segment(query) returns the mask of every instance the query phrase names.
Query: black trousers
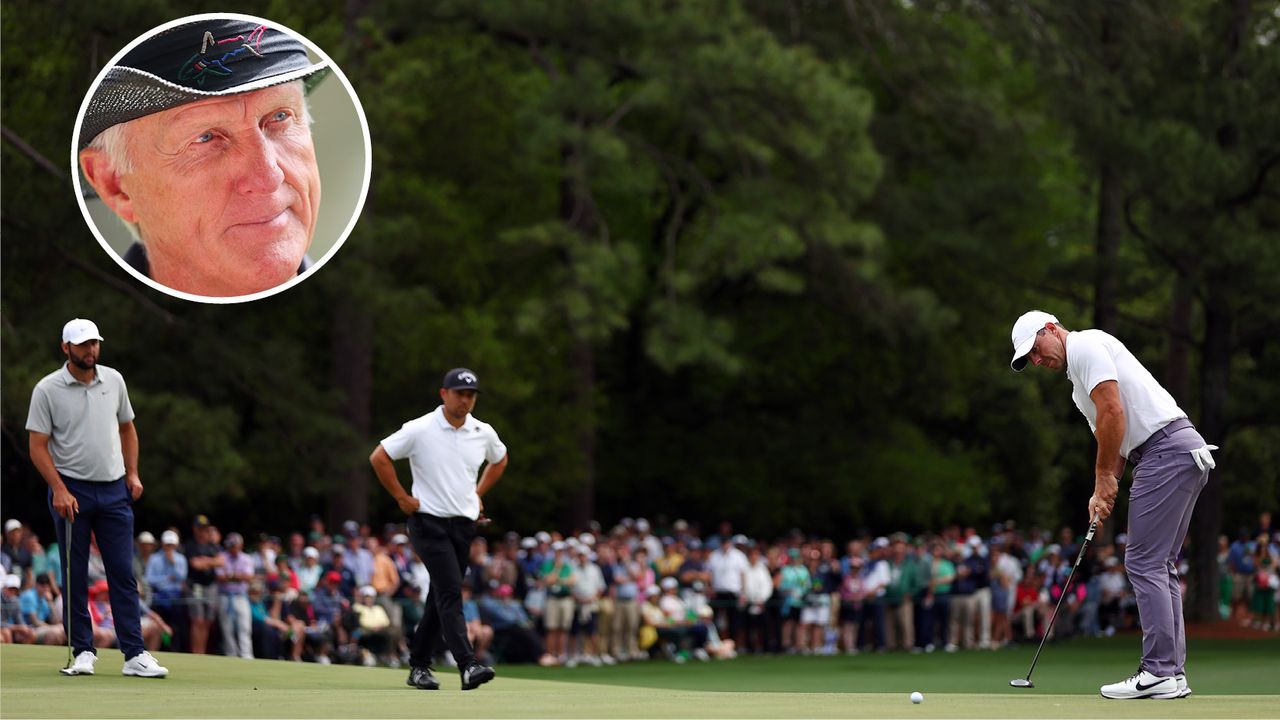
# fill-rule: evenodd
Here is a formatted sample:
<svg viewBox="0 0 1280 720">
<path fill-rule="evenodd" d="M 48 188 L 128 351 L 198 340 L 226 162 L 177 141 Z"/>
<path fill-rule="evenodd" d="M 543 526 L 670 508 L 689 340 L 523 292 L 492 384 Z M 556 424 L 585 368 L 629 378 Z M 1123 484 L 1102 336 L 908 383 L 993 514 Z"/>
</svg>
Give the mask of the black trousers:
<svg viewBox="0 0 1280 720">
<path fill-rule="evenodd" d="M 410 642 L 410 664 L 414 667 L 429 667 L 440 649 L 441 641 L 452 654 L 460 669 L 464 669 L 476 659 L 468 639 L 461 603 L 462 574 L 467 566 L 471 544 L 476 532 L 475 521 L 465 517 L 442 518 L 415 512 L 408 521 L 410 541 L 430 574 L 429 594 L 425 602 L 423 616 L 417 625 Z"/>
</svg>

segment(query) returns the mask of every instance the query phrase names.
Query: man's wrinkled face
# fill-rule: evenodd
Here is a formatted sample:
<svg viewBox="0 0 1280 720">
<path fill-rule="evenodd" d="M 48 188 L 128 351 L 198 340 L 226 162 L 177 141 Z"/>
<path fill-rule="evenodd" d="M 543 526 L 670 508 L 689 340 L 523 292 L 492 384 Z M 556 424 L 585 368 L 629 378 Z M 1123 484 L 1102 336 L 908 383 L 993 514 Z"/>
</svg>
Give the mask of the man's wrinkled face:
<svg viewBox="0 0 1280 720">
<path fill-rule="evenodd" d="M 122 218 L 136 222 L 148 252 L 153 278 L 172 288 L 203 295 L 234 296 L 270 289 L 294 277 L 311 242 L 319 207 L 321 187 L 311 133 L 305 119 L 304 94 L 298 82 L 222 98 L 203 100 L 132 121 L 127 144 L 134 168 L 119 179 L 124 196 Z"/>
</svg>

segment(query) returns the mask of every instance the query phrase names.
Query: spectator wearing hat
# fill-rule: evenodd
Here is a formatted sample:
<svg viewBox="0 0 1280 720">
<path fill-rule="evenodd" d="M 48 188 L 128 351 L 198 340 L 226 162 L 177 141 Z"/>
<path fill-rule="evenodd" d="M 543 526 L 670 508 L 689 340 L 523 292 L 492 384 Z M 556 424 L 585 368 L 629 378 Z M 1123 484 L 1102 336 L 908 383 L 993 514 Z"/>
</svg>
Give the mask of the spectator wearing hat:
<svg viewBox="0 0 1280 720">
<path fill-rule="evenodd" d="M 184 552 L 188 565 L 190 632 L 190 647 L 193 654 L 206 654 L 211 628 L 219 613 L 217 571 L 225 561 L 216 533 L 207 516 L 200 514 L 193 519 L 191 538 L 187 542 Z"/>
<path fill-rule="evenodd" d="M 610 588 L 614 607 L 614 616 L 609 645 L 611 655 L 620 660 L 639 660 L 648 656 L 639 649 L 638 641 L 641 619 L 640 610 L 644 598 L 639 579 L 644 572 L 633 556 L 630 547 L 624 542 L 619 542 L 615 550 L 610 546 L 615 556 L 612 560 L 612 584 Z"/>
<path fill-rule="evenodd" d="M 579 544 L 572 558 L 573 566 L 573 580 L 572 591 L 575 610 L 571 628 L 574 646 L 571 662 L 575 659 L 597 667 L 602 663 L 597 618 L 600 600 L 607 588 L 600 567 L 591 559 L 592 551 L 587 544 Z"/>
<path fill-rule="evenodd" d="M 331 633 L 334 644 L 338 647 L 345 646 L 349 641 L 349 635 L 342 621 L 344 613 L 349 610 L 351 605 L 348 599 L 340 592 L 339 587 L 342 581 L 342 575 L 339 571 L 330 570 L 323 575 L 320 583 L 309 598 L 314 608 L 317 623 Z"/>
<path fill-rule="evenodd" d="M 330 562 L 327 568 L 327 573 L 338 573 L 339 581 L 336 588 L 339 594 L 346 600 L 354 600 L 356 590 L 359 586 L 354 573 L 347 564 L 346 560 L 347 554 L 344 545 L 334 543 Z"/>
<path fill-rule="evenodd" d="M 459 666 L 463 690 L 471 690 L 493 679 L 495 670 L 479 663 L 468 640 L 461 605 L 461 587 L 477 519 L 483 509 L 483 497 L 495 486 L 508 465 L 507 449 L 494 429 L 472 416 L 480 387 L 476 374 L 467 368 L 455 368 L 444 375 L 438 395 L 443 403 L 432 412 L 404 424 L 400 430 L 384 439 L 369 457 L 380 482 L 408 516 L 409 537 L 431 576 L 429 595 L 411 643 L 409 685 L 423 689 L 439 688 L 430 667 L 442 639 Z M 406 493 L 397 476 L 394 461 L 409 458 L 412 472 L 412 493 Z"/>
<path fill-rule="evenodd" d="M 324 569 L 320 563 L 320 552 L 315 547 L 306 546 L 303 551 L 303 562 L 297 570 L 297 575 L 300 592 L 312 592 L 319 582 Z"/>
<path fill-rule="evenodd" d="M 357 589 L 357 602 L 352 606 L 357 619 L 354 638 L 360 647 L 364 666 L 372 666 L 379 662 L 388 663 L 390 650 L 394 645 L 392 622 L 384 607 L 376 603 L 378 592 L 373 586 L 365 585 Z"/>
<path fill-rule="evenodd" d="M 678 662 L 684 662 L 690 654 L 704 661 L 708 659 L 706 648 L 709 632 L 709 626 L 699 621 L 696 615 L 690 612 L 687 605 L 678 593 L 679 583 L 675 578 L 667 577 L 660 582 L 661 593 L 657 604 L 662 612 L 664 623 L 659 629 L 659 638 L 663 643 L 664 654 Z"/>
<path fill-rule="evenodd" d="M 186 557 L 178 550 L 179 536 L 175 530 L 167 530 L 161 533 L 161 549 L 149 556 L 144 573 L 152 592 L 152 607 L 174 631 L 170 649 L 184 651 L 189 651 L 188 625 L 189 621 L 185 599 L 185 590 L 188 573 L 188 563 Z"/>
<path fill-rule="evenodd" d="M 102 200 L 130 229 L 138 239 L 124 259 L 140 273 L 171 289 L 202 296 L 243 296 L 276 287 L 310 267 L 307 257 L 321 203 L 320 180 L 305 96 L 309 84 L 318 81 L 327 64 L 310 62 L 305 45 L 276 27 L 236 18 L 206 18 L 147 37 L 109 69 L 89 101 L 80 130 L 79 165 L 86 179 Z"/>
<path fill-rule="evenodd" d="M 157 542 L 155 536 L 147 530 L 138 534 L 136 541 L 136 551 L 133 557 L 133 573 L 138 584 L 139 596 L 142 602 L 147 605 L 152 605 L 152 590 L 145 576 L 145 569 L 150 557 L 154 554 L 157 548 Z"/>
<path fill-rule="evenodd" d="M 19 602 L 23 623 L 31 628 L 33 636 L 32 641 L 37 644 L 58 645 L 65 643 L 66 639 L 60 616 L 54 612 L 54 606 L 58 601 L 58 592 L 48 574 L 36 575 L 33 585 L 20 593 Z"/>
<path fill-rule="evenodd" d="M 366 540 L 359 535 L 347 533 L 345 541 L 345 564 L 351 571 L 358 587 L 371 584 L 374 568 L 374 556 L 372 551 L 366 547 Z"/>
<path fill-rule="evenodd" d="M 713 603 L 716 614 L 716 624 L 723 635 L 734 639 L 740 647 L 745 640 L 742 619 L 742 582 L 750 565 L 746 559 L 746 553 L 740 549 L 749 543 L 745 535 L 729 536 L 723 534 L 720 546 L 707 557 L 707 568 L 710 572 Z"/>
<path fill-rule="evenodd" d="M 218 593 L 220 604 L 218 620 L 222 631 L 223 655 L 253 659 L 252 632 L 252 618 L 247 586 L 255 577 L 252 557 L 243 552 L 244 540 L 238 532 L 230 532 L 224 542 L 223 564 L 216 571 L 219 582 Z"/>
<path fill-rule="evenodd" d="M 23 523 L 17 519 L 11 518 L 4 523 L 4 542 L 0 549 L 6 570 L 15 574 L 21 575 L 22 571 L 30 569 L 32 564 L 32 558 L 23 541 L 26 533 Z"/>
<path fill-rule="evenodd" d="M 543 619 L 546 641 L 547 651 L 557 658 L 559 664 L 565 664 L 569 659 L 568 632 L 572 625 L 574 610 L 573 590 L 574 576 L 574 564 L 569 556 L 567 544 L 563 541 L 554 541 L 551 546 L 552 556 L 546 560 L 538 575 L 540 583 L 546 592 L 547 596 Z"/>
<path fill-rule="evenodd" d="M 71 550 L 70 568 L 64 568 L 63 586 L 69 597 L 64 606 L 76 622 L 62 621 L 71 633 L 75 659 L 69 673 L 91 676 L 97 659 L 87 608 L 86 584 L 91 534 L 97 536 L 112 589 L 111 603 L 115 612 L 121 649 L 125 662 L 122 673 L 129 676 L 164 677 L 168 673 L 146 650 L 142 637 L 137 585 L 132 568 L 133 506 L 144 493 L 138 470 L 138 435 L 125 381 L 119 371 L 97 364 L 103 339 L 93 321 L 76 318 L 64 324 L 61 347 L 67 359 L 63 367 L 40 380 L 33 390 L 26 427 L 29 432 L 29 453 L 35 467 L 49 487 L 48 504 L 58 534 L 59 546 Z"/>
</svg>

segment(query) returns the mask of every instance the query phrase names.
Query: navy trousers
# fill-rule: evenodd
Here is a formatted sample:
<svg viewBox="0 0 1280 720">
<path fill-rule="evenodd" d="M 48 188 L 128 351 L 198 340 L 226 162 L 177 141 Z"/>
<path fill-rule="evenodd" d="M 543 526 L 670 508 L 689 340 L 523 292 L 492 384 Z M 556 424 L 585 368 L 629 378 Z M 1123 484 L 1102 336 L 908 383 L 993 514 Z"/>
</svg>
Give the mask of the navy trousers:
<svg viewBox="0 0 1280 720">
<path fill-rule="evenodd" d="M 93 631 L 88 606 L 87 570 L 91 533 L 95 536 L 107 576 L 112 613 L 119 646 L 126 659 L 131 659 L 145 650 L 141 636 L 139 595 L 132 567 L 134 518 L 131 499 L 124 478 L 108 482 L 83 481 L 62 476 L 66 487 L 78 501 L 79 509 L 71 528 L 70 563 L 66 562 L 66 521 L 53 510 L 51 489 L 48 494 L 48 506 L 53 518 L 60 550 L 63 554 L 63 623 L 69 634 L 75 655 L 85 651 L 96 652 L 93 643 Z"/>
</svg>

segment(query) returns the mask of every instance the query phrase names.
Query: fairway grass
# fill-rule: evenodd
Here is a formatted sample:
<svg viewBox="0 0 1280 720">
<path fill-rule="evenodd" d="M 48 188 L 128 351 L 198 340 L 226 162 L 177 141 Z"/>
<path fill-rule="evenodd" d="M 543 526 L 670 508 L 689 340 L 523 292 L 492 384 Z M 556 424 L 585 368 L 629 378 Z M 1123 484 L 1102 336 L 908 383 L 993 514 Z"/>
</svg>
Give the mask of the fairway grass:
<svg viewBox="0 0 1280 720">
<path fill-rule="evenodd" d="M 260 718 L 542 717 L 553 718 L 786 717 L 1003 718 L 1274 718 L 1280 715 L 1280 641 L 1202 641 L 1192 643 L 1189 675 L 1195 696 L 1179 701 L 1107 701 L 1097 696 L 1097 685 L 1124 677 L 1134 669 L 1136 637 L 1113 640 L 1064 643 L 1047 648 L 1034 674 L 1035 690 L 1010 689 L 1008 680 L 1025 675 L 1034 648 L 955 654 L 761 658 L 679 665 L 659 661 L 606 668 L 549 669 L 527 666 L 500 666 L 497 680 L 475 691 L 461 692 L 456 671 L 439 671 L 442 691 L 417 691 L 403 685 L 407 671 L 156 653 L 172 674 L 164 680 L 121 677 L 119 651 L 103 650 L 94 677 L 65 677 L 56 672 L 66 661 L 66 648 L 0 645 L 0 718 L 150 718 L 173 717 Z M 913 706 L 906 697 L 913 689 L 925 693 L 925 703 Z"/>
</svg>

